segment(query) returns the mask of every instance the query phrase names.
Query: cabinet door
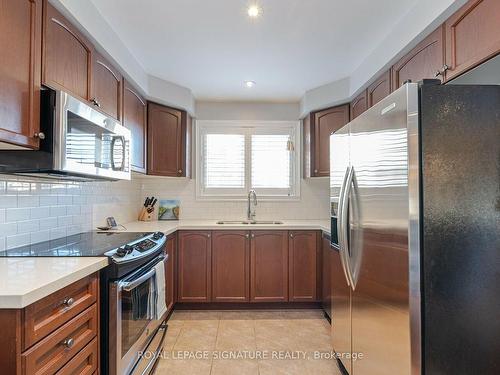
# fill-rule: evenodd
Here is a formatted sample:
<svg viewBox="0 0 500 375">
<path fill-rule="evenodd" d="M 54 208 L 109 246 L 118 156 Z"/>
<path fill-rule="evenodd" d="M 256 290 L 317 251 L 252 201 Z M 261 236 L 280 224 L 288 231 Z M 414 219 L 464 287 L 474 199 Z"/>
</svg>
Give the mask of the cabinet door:
<svg viewBox="0 0 500 375">
<path fill-rule="evenodd" d="M 313 163 L 314 167 L 311 175 L 317 177 L 328 177 L 330 173 L 329 149 L 330 145 L 329 139 L 331 134 L 349 122 L 349 105 L 342 105 L 344 106 L 335 107 L 314 113 L 314 123 L 313 127 L 314 135 L 314 158 Z"/>
<path fill-rule="evenodd" d="M 288 301 L 288 238 L 287 231 L 253 231 L 251 234 L 251 253 L 250 262 L 251 266 L 250 283 L 250 298 L 251 302 L 284 302 Z"/>
<path fill-rule="evenodd" d="M 178 296 L 177 300 L 180 302 L 210 302 L 211 298 L 211 233 L 208 231 L 181 231 L 178 235 L 179 246 L 178 247 Z"/>
<path fill-rule="evenodd" d="M 90 84 L 92 57 L 92 48 L 89 42 L 49 3 L 45 0 L 44 15 L 43 61 L 42 72 L 42 82 L 49 87 L 66 91 L 83 100 L 90 100 Z"/>
<path fill-rule="evenodd" d="M 249 297 L 250 247 L 249 232 L 245 231 L 214 231 L 212 238 L 212 298 L 214 302 L 249 302 Z"/>
<path fill-rule="evenodd" d="M 186 112 L 152 103 L 148 103 L 148 161 L 147 165 L 148 169 L 148 174 L 164 176 L 179 177 L 186 176 L 186 171 L 185 167 L 186 162 L 187 144 L 186 140 L 187 134 L 187 119 Z"/>
<path fill-rule="evenodd" d="M 132 144 L 131 155 L 131 162 L 132 170 L 142 173 L 146 173 L 146 162 L 147 156 L 146 152 L 147 142 L 146 136 L 147 120 L 147 107 L 146 102 L 142 96 L 126 81 L 124 82 L 123 101 L 123 125 L 131 131 Z"/>
<path fill-rule="evenodd" d="M 439 79 L 443 80 L 443 74 L 440 73 L 443 68 L 444 62 L 444 46 L 443 27 L 441 26 L 433 32 L 401 59 L 392 67 L 392 81 L 393 91 L 402 86 L 408 79 L 413 82 L 417 82 L 423 79 Z"/>
<path fill-rule="evenodd" d="M 448 80 L 475 66 L 500 52 L 500 1 L 496 0 L 471 0 L 445 22 L 446 44 L 446 64 L 449 68 L 446 72 L 446 79 Z"/>
<path fill-rule="evenodd" d="M 318 268 L 317 270 L 318 256 L 318 232 L 314 231 L 291 231 L 289 235 L 289 301 L 316 301 L 318 296 L 317 290 Z"/>
<path fill-rule="evenodd" d="M 322 305 L 323 309 L 327 315 L 331 317 L 331 267 L 332 269 L 331 261 L 332 263 L 331 255 L 332 249 L 331 251 L 330 239 L 324 236 L 322 239 Z"/>
<path fill-rule="evenodd" d="M 350 114 L 351 120 L 355 119 L 357 117 L 368 109 L 368 102 L 367 91 L 365 90 L 353 100 L 350 105 Z"/>
<path fill-rule="evenodd" d="M 167 240 L 166 245 L 166 254 L 168 255 L 168 259 L 165 265 L 166 294 L 166 299 L 167 311 L 169 312 L 172 310 L 175 303 L 175 271 L 176 253 L 177 243 L 176 234 Z"/>
<path fill-rule="evenodd" d="M 376 104 L 387 96 L 391 93 L 391 77 L 390 70 L 384 73 L 373 83 L 369 86 L 367 90 L 368 98 L 368 107 L 371 107 Z"/>
<path fill-rule="evenodd" d="M 119 71 L 115 68 L 99 54 L 94 53 L 93 59 L 92 80 L 92 88 L 91 103 L 104 113 L 120 121 L 122 116 L 122 87 L 123 81 L 122 76 Z"/>
<path fill-rule="evenodd" d="M 39 140 L 36 136 L 39 131 L 40 75 L 40 64 L 42 21 L 42 0 L 0 0 L 0 48 L 2 52 L 0 59 L 0 140 L 35 149 L 39 148 Z"/>
</svg>

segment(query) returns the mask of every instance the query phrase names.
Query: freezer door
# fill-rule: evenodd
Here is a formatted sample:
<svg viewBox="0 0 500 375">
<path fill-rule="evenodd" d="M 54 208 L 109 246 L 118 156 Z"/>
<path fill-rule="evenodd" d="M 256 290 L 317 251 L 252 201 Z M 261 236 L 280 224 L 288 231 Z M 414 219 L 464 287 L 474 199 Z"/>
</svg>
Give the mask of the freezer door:
<svg viewBox="0 0 500 375">
<path fill-rule="evenodd" d="M 350 288 L 347 279 L 347 272 L 339 252 L 338 223 L 340 193 L 346 177 L 346 172 L 350 166 L 349 161 L 350 147 L 349 142 L 349 124 L 334 133 L 330 138 L 330 204 L 332 225 L 331 236 L 331 246 L 332 244 L 331 257 L 332 264 L 331 273 L 331 309 L 332 331 L 333 348 L 339 355 L 343 355 L 342 363 L 350 373 L 352 364 L 350 359 L 351 347 L 351 299 Z"/>
<path fill-rule="evenodd" d="M 418 103 L 418 85 L 409 84 L 396 91 L 350 123 L 350 160 L 352 171 L 347 193 L 349 255 L 348 264 L 350 277 L 352 281 L 352 352 L 362 354 L 362 359 L 353 360 L 352 375 L 363 375 L 410 374 L 411 353 L 410 348 L 409 293 L 409 263 L 408 240 L 409 213 L 408 172 L 408 118 L 417 119 Z"/>
</svg>

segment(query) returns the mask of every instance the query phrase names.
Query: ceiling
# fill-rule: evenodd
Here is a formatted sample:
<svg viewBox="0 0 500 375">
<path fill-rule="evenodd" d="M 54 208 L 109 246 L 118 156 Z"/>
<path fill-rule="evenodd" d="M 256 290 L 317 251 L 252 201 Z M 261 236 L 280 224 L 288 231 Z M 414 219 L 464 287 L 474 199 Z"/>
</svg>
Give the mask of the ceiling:
<svg viewBox="0 0 500 375">
<path fill-rule="evenodd" d="M 419 0 L 193 0 L 91 0 L 103 16 L 148 74 L 190 88 L 197 100 L 242 100 L 295 101 L 300 99 L 305 91 L 349 76 L 389 33 L 393 27 L 412 7 Z M 263 15 L 257 19 L 250 19 L 246 13 L 247 7 L 256 1 L 263 10 Z M 245 87 L 244 80 L 256 81 L 256 86 L 250 89 Z"/>
</svg>

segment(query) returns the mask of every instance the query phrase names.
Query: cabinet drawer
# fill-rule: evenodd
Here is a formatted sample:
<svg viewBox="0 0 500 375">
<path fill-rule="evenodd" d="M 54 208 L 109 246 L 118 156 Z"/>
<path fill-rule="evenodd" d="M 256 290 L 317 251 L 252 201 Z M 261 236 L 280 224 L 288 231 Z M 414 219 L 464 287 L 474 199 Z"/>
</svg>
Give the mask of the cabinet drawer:
<svg viewBox="0 0 500 375">
<path fill-rule="evenodd" d="M 90 375 L 97 371 L 98 347 L 97 338 L 94 338 L 89 344 L 76 355 L 62 368 L 57 372 L 57 375 Z"/>
<path fill-rule="evenodd" d="M 54 374 L 60 369 L 95 337 L 97 334 L 98 321 L 97 308 L 95 304 L 65 324 L 47 337 L 42 340 L 26 352 L 22 354 L 22 360 L 23 374 L 27 374 L 31 375 L 38 374 Z"/>
<path fill-rule="evenodd" d="M 32 304 L 28 306 L 24 309 L 24 337 L 23 348 L 26 349 L 30 347 L 97 301 L 98 285 L 98 276 L 95 274 L 86 277 Z"/>
</svg>

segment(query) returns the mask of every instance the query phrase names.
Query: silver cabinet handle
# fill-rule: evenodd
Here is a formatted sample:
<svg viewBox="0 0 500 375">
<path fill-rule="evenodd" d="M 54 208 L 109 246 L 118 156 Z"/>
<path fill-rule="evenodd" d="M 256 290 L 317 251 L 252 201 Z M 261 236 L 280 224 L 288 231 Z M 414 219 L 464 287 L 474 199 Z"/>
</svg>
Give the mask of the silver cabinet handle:
<svg viewBox="0 0 500 375">
<path fill-rule="evenodd" d="M 207 235 L 207 238 L 211 238 L 211 234 L 209 232 Z"/>
<path fill-rule="evenodd" d="M 252 232 L 251 237 L 251 238 L 255 238 L 255 236 Z"/>
<path fill-rule="evenodd" d="M 65 340 L 61 342 L 61 346 L 62 345 L 69 349 L 73 347 L 74 343 L 74 339 L 72 338 L 69 338 L 65 339 Z"/>
<path fill-rule="evenodd" d="M 99 101 L 98 102 L 97 98 L 92 98 L 91 101 L 91 103 L 98 107 L 101 107 L 101 105 Z"/>
<path fill-rule="evenodd" d="M 443 76 L 443 78 L 445 73 L 449 68 L 450 67 L 446 64 L 444 64 L 441 69 L 441 70 L 436 71 L 435 76 L 436 77 Z"/>
<path fill-rule="evenodd" d="M 247 233 L 245 236 L 247 239 L 251 236 Z"/>
<path fill-rule="evenodd" d="M 42 132 L 37 132 L 39 133 L 34 133 L 34 138 L 39 138 L 37 139 L 44 140 L 45 138 L 45 134 Z"/>
<path fill-rule="evenodd" d="M 293 238 L 294 237 L 293 233 L 290 233 L 290 237 Z"/>
<path fill-rule="evenodd" d="M 318 171 L 317 169 L 314 169 L 314 172 L 315 174 L 319 172 Z"/>
<path fill-rule="evenodd" d="M 65 298 L 62 303 L 65 307 L 71 307 L 74 303 L 74 298 L 70 297 L 71 298 Z"/>
</svg>

